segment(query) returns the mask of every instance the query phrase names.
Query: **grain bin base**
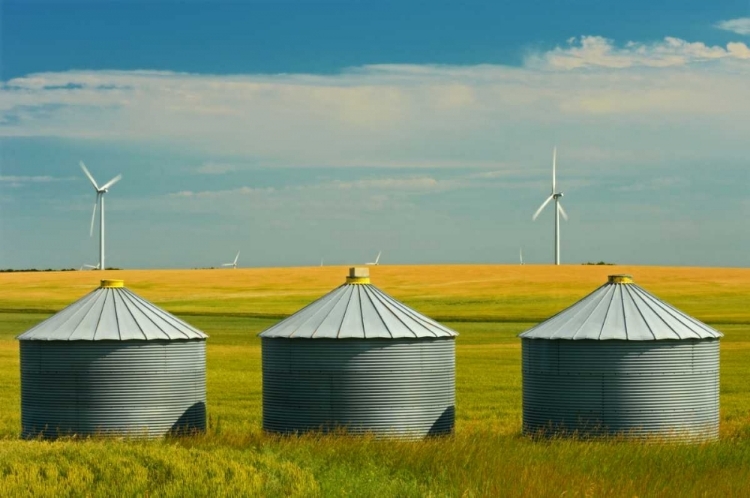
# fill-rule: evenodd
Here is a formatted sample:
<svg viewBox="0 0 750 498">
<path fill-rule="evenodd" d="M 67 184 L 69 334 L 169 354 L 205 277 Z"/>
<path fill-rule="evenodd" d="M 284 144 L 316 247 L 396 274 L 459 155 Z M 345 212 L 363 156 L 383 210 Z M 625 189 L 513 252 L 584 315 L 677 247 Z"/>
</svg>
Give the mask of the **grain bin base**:
<svg viewBox="0 0 750 498">
<path fill-rule="evenodd" d="M 523 370 L 523 433 L 530 435 L 576 435 L 581 437 L 616 436 L 627 438 L 652 438 L 692 442 L 717 440 L 719 430 L 719 339 L 643 341 L 548 340 L 523 338 L 522 342 Z"/>
<path fill-rule="evenodd" d="M 205 431 L 206 423 L 205 340 L 178 341 L 20 341 L 22 437 L 101 436 L 158 437 L 169 433 Z"/>
<path fill-rule="evenodd" d="M 354 434 L 371 433 L 377 437 L 416 438 L 453 433 L 455 417 L 455 341 L 453 337 L 428 339 L 294 339 L 262 338 L 263 375 L 263 428 L 266 432 L 288 434 L 316 431 L 327 432 L 341 430 Z"/>
</svg>

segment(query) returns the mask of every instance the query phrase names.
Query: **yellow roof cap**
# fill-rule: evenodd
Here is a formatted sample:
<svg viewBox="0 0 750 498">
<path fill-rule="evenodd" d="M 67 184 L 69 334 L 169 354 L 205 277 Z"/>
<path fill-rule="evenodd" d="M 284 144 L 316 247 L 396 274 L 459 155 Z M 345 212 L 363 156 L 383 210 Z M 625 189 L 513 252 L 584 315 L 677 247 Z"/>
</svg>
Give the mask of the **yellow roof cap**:
<svg viewBox="0 0 750 498">
<path fill-rule="evenodd" d="M 621 284 L 628 284 L 635 283 L 631 275 L 620 274 L 618 275 L 608 275 L 608 283 Z"/>
<path fill-rule="evenodd" d="M 100 287 L 103 288 L 123 288 L 124 286 L 124 280 L 108 279 L 102 279 L 101 282 Z"/>
</svg>

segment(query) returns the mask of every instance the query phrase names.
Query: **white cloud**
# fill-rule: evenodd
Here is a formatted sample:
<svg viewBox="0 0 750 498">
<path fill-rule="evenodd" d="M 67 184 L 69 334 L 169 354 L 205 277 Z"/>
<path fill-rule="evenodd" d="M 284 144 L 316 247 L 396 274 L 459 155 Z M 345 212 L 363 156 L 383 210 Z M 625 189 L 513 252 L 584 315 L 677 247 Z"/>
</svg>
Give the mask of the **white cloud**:
<svg viewBox="0 0 750 498">
<path fill-rule="evenodd" d="M 750 50 L 745 43 L 729 43 L 726 48 L 718 46 L 708 46 L 701 42 L 691 42 L 668 36 L 662 41 L 651 43 L 629 42 L 618 48 L 611 40 L 598 36 L 583 36 L 569 39 L 567 47 L 558 47 L 546 53 L 529 57 L 529 64 L 552 69 L 576 69 L 590 67 L 597 67 L 621 69 L 635 67 L 655 67 L 660 68 L 685 65 L 721 59 L 750 59 Z"/>
<path fill-rule="evenodd" d="M 557 142 L 567 171 L 585 172 L 604 163 L 641 168 L 647 159 L 662 160 L 665 150 L 678 150 L 688 158 L 721 156 L 743 148 L 750 129 L 750 49 L 739 41 L 720 47 L 672 38 L 653 43 L 632 42 L 619 46 L 601 37 L 588 36 L 574 39 L 566 46 L 529 56 L 524 67 L 497 66 L 378 65 L 353 68 L 336 75 L 248 75 L 220 76 L 148 71 L 79 71 L 34 74 L 0 85 L 0 136 L 45 136 L 69 138 L 130 140 L 142 144 L 168 144 L 217 158 L 196 168 L 195 173 L 221 175 L 235 170 L 244 160 L 266 167 L 485 168 L 495 175 L 546 168 L 550 147 Z M 410 188 L 428 188 L 424 178 L 419 187 L 413 180 Z"/>
<path fill-rule="evenodd" d="M 750 17 L 746 17 L 744 18 L 740 18 L 722 21 L 718 22 L 715 26 L 720 29 L 733 32 L 737 34 L 744 35 L 750 35 Z"/>
</svg>

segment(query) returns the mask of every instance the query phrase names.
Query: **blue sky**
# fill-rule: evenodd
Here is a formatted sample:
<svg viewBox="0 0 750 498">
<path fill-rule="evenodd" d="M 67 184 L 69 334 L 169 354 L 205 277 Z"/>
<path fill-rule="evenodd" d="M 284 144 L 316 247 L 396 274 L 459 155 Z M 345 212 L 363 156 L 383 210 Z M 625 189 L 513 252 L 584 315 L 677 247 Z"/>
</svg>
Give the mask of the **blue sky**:
<svg viewBox="0 0 750 498">
<path fill-rule="evenodd" d="M 531 222 L 531 215 L 548 194 L 552 145 L 559 146 L 559 182 L 571 220 L 562 225 L 562 262 L 605 261 L 640 264 L 748 266 L 750 200 L 747 145 L 750 134 L 750 2 L 662 2 L 488 2 L 162 2 L 91 1 L 29 1 L 0 3 L 0 267 L 74 267 L 97 260 L 96 240 L 87 236 L 94 194 L 77 165 L 82 158 L 101 183 L 121 172 L 125 178 L 106 196 L 108 264 L 121 267 L 204 267 L 228 261 L 241 248 L 241 266 L 343 264 L 369 261 L 382 248 L 384 263 L 457 262 L 516 263 L 520 246 L 527 262 L 548 263 L 552 257 L 552 211 Z"/>
</svg>

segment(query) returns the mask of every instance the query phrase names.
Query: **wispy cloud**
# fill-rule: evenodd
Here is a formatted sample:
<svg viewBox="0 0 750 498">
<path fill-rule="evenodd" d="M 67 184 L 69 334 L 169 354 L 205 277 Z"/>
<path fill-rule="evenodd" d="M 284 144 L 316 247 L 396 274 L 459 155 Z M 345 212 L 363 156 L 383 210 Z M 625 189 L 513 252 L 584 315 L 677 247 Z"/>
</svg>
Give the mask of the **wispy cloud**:
<svg viewBox="0 0 750 498">
<path fill-rule="evenodd" d="M 657 178 L 642 182 L 635 183 L 614 188 L 615 191 L 626 192 L 660 191 L 684 187 L 689 183 L 685 178 L 675 177 L 666 177 L 662 178 Z"/>
<path fill-rule="evenodd" d="M 225 197 L 248 196 L 260 194 L 267 194 L 272 193 L 276 190 L 272 188 L 255 188 L 244 186 L 236 189 L 196 191 L 186 190 L 168 194 L 169 197 L 178 198 L 220 198 Z"/>
<path fill-rule="evenodd" d="M 729 20 L 725 20 L 718 22 L 715 26 L 720 29 L 736 33 L 742 35 L 750 35 L 750 17 L 745 17 L 743 18 L 738 18 Z"/>
<path fill-rule="evenodd" d="M 45 175 L 30 176 L 8 175 L 0 175 L 0 185 L 5 185 L 14 188 L 22 187 L 22 186 L 30 184 L 48 183 L 74 180 L 74 178 L 70 177 L 56 177 Z"/>
<path fill-rule="evenodd" d="M 51 176 L 4 176 L 0 175 L 0 182 L 12 182 L 16 183 L 21 182 L 50 182 L 62 180 Z"/>
<path fill-rule="evenodd" d="M 199 167 L 195 170 L 197 174 L 216 175 L 222 175 L 228 173 L 237 171 L 239 169 L 235 164 L 222 163 L 206 162 Z"/>
</svg>

